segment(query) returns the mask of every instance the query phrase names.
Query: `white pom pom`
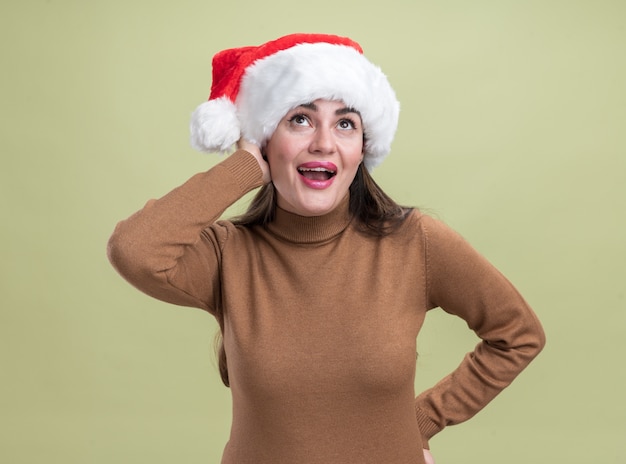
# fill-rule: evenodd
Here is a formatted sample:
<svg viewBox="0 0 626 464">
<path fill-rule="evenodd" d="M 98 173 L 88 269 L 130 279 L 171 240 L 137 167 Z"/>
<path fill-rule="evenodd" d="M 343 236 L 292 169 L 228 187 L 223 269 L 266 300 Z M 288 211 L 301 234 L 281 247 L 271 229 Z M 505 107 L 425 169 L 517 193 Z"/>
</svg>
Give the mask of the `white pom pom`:
<svg viewBox="0 0 626 464">
<path fill-rule="evenodd" d="M 232 146 L 240 139 L 240 123 L 237 117 L 237 113 L 235 105 L 226 97 L 207 101 L 198 106 L 192 115 L 190 124 L 191 140 L 191 145 L 197 150 L 207 152 L 215 152 L 228 153 L 232 151 Z"/>
</svg>

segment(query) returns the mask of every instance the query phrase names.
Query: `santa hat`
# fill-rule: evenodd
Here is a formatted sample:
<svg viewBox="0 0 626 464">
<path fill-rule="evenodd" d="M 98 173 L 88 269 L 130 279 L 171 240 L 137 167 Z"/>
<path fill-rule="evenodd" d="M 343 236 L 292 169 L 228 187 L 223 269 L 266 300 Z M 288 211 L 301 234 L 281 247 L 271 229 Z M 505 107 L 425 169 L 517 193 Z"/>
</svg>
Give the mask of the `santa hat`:
<svg viewBox="0 0 626 464">
<path fill-rule="evenodd" d="M 358 111 L 361 116 L 365 135 L 364 162 L 368 170 L 377 166 L 389 153 L 398 122 L 399 104 L 387 79 L 380 69 L 365 58 L 359 44 L 348 38 L 321 34 L 293 34 L 256 46 L 228 49 L 217 53 L 213 59 L 213 77 L 210 97 L 193 112 L 191 123 L 191 143 L 197 150 L 211 152 L 230 152 L 233 145 L 242 137 L 262 147 L 270 138 L 280 121 L 291 109 L 318 99 L 341 100 L 345 105 Z"/>
</svg>

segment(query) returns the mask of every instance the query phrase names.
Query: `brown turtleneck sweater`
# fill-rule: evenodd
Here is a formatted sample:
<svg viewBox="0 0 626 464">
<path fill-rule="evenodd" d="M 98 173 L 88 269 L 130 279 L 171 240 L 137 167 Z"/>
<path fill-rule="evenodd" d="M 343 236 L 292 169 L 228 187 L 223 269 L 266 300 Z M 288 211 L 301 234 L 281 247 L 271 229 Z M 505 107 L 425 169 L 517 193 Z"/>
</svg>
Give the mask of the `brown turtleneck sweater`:
<svg viewBox="0 0 626 464">
<path fill-rule="evenodd" d="M 233 400 L 233 420 L 230 439 L 225 448 L 222 464 L 344 464 L 349 463 L 422 464 L 427 440 L 446 426 L 469 419 L 510 383 L 543 347 L 545 336 L 535 315 L 511 284 L 460 237 L 441 222 L 414 211 L 397 233 L 381 239 L 359 233 L 348 214 L 347 199 L 334 211 L 322 217 L 302 217 L 278 209 L 275 220 L 267 229 L 240 227 L 218 219 L 225 209 L 247 192 L 262 185 L 261 171 L 252 155 L 240 150 L 207 172 L 197 175 L 159 200 L 154 200 L 117 226 L 109 242 L 109 258 L 121 275 L 146 294 L 178 305 L 191 306 L 224 316 L 224 336 Z M 450 375 L 415 398 L 416 339 L 427 311 L 437 306 L 464 319 L 482 340 Z"/>
</svg>

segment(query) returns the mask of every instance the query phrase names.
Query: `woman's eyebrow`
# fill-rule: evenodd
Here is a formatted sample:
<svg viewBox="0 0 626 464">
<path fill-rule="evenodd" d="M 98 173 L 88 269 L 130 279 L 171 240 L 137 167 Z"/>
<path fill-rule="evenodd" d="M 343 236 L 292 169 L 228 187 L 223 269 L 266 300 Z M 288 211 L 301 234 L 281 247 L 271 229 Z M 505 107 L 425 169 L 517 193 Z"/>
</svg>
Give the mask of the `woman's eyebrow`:
<svg viewBox="0 0 626 464">
<path fill-rule="evenodd" d="M 354 113 L 360 116 L 361 116 L 359 111 L 353 108 L 349 107 L 346 107 L 336 110 L 335 114 L 338 115 L 343 115 L 349 113 Z"/>
<path fill-rule="evenodd" d="M 344 115 L 350 113 L 354 113 L 360 116 L 361 116 L 360 112 L 357 110 L 351 107 L 344 107 L 335 111 L 335 114 L 339 116 L 340 115 Z M 312 102 L 308 102 L 310 103 L 305 103 L 298 106 L 300 108 L 308 109 L 314 111 L 318 111 L 318 108 L 316 104 Z"/>
</svg>

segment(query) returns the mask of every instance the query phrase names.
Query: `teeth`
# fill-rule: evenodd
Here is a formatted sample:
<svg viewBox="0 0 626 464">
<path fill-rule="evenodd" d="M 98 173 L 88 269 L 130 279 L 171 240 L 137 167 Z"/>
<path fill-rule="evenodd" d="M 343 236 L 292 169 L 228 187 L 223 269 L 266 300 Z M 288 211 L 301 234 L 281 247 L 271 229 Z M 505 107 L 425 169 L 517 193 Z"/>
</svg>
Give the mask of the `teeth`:
<svg viewBox="0 0 626 464">
<path fill-rule="evenodd" d="M 306 171 L 325 172 L 333 173 L 335 172 L 322 167 L 317 167 L 315 168 L 298 168 L 298 170 L 302 172 Z"/>
</svg>

